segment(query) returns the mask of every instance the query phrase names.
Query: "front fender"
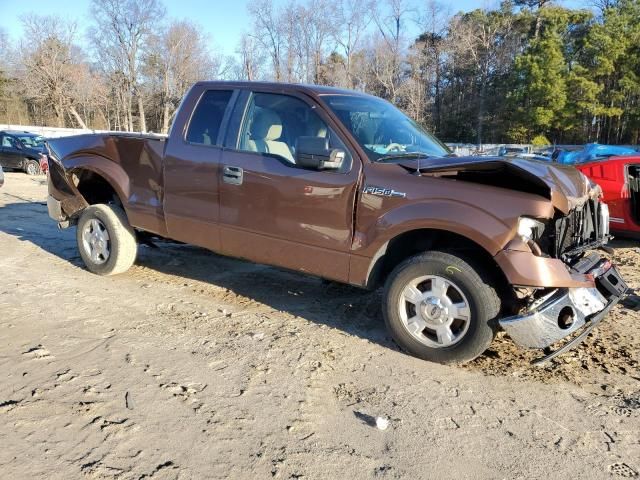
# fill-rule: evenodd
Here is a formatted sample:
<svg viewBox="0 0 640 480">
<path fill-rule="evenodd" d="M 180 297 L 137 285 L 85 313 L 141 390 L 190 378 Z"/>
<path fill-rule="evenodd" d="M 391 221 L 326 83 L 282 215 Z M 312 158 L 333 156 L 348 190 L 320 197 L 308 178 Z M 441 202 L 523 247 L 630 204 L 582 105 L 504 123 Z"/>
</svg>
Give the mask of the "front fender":
<svg viewBox="0 0 640 480">
<path fill-rule="evenodd" d="M 392 239 L 406 232 L 422 229 L 433 229 L 451 232 L 467 238 L 479 245 L 491 255 L 496 255 L 513 238 L 517 224 L 517 218 L 501 219 L 487 211 L 470 204 L 451 200 L 439 199 L 402 205 L 386 212 L 373 223 L 363 230 L 356 233 L 353 253 L 371 258 Z"/>
</svg>

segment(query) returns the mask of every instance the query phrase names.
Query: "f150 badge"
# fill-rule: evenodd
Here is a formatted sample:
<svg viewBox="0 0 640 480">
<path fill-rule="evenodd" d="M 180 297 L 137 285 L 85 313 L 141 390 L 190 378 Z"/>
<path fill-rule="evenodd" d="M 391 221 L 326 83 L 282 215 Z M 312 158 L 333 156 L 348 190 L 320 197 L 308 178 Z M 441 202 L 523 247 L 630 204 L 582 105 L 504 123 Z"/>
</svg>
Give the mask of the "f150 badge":
<svg viewBox="0 0 640 480">
<path fill-rule="evenodd" d="M 405 198 L 407 193 L 395 191 L 394 189 L 387 188 L 371 185 L 365 185 L 363 192 L 366 194 L 370 194 L 374 195 L 390 197 Z"/>
</svg>

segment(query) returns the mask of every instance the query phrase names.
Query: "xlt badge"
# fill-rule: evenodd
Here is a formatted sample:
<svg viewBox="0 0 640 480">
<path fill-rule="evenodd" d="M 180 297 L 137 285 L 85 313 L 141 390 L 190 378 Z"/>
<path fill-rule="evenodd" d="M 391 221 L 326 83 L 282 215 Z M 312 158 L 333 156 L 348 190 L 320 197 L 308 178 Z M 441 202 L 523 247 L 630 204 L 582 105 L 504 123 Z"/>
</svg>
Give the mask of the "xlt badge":
<svg viewBox="0 0 640 480">
<path fill-rule="evenodd" d="M 404 198 L 406 197 L 406 193 L 396 191 L 393 189 L 382 187 L 370 185 L 365 185 L 363 192 L 374 195 L 391 197 Z"/>
</svg>

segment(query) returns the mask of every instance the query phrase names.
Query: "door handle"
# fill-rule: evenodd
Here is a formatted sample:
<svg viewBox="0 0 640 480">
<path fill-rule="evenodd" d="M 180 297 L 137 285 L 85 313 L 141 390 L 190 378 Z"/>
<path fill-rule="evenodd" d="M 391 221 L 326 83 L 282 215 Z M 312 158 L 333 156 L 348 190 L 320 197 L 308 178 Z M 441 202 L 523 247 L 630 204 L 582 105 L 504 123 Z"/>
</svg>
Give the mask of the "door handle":
<svg viewBox="0 0 640 480">
<path fill-rule="evenodd" d="M 233 185 L 241 185 L 243 182 L 243 169 L 239 167 L 229 166 L 223 166 L 223 182 Z"/>
</svg>

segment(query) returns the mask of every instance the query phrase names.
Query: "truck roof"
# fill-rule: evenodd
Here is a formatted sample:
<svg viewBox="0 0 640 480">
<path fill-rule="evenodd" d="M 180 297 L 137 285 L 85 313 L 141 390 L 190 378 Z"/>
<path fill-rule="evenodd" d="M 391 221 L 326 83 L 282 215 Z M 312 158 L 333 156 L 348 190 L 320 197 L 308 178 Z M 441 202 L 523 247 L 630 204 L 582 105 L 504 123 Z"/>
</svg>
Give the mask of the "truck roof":
<svg viewBox="0 0 640 480">
<path fill-rule="evenodd" d="M 199 81 L 196 85 L 212 88 L 229 87 L 236 88 L 249 89 L 259 87 L 264 87 L 309 93 L 317 95 L 351 95 L 365 97 L 373 97 L 373 96 L 363 92 L 347 89 L 329 86 L 309 84 L 287 83 L 282 82 L 242 81 Z"/>
</svg>

